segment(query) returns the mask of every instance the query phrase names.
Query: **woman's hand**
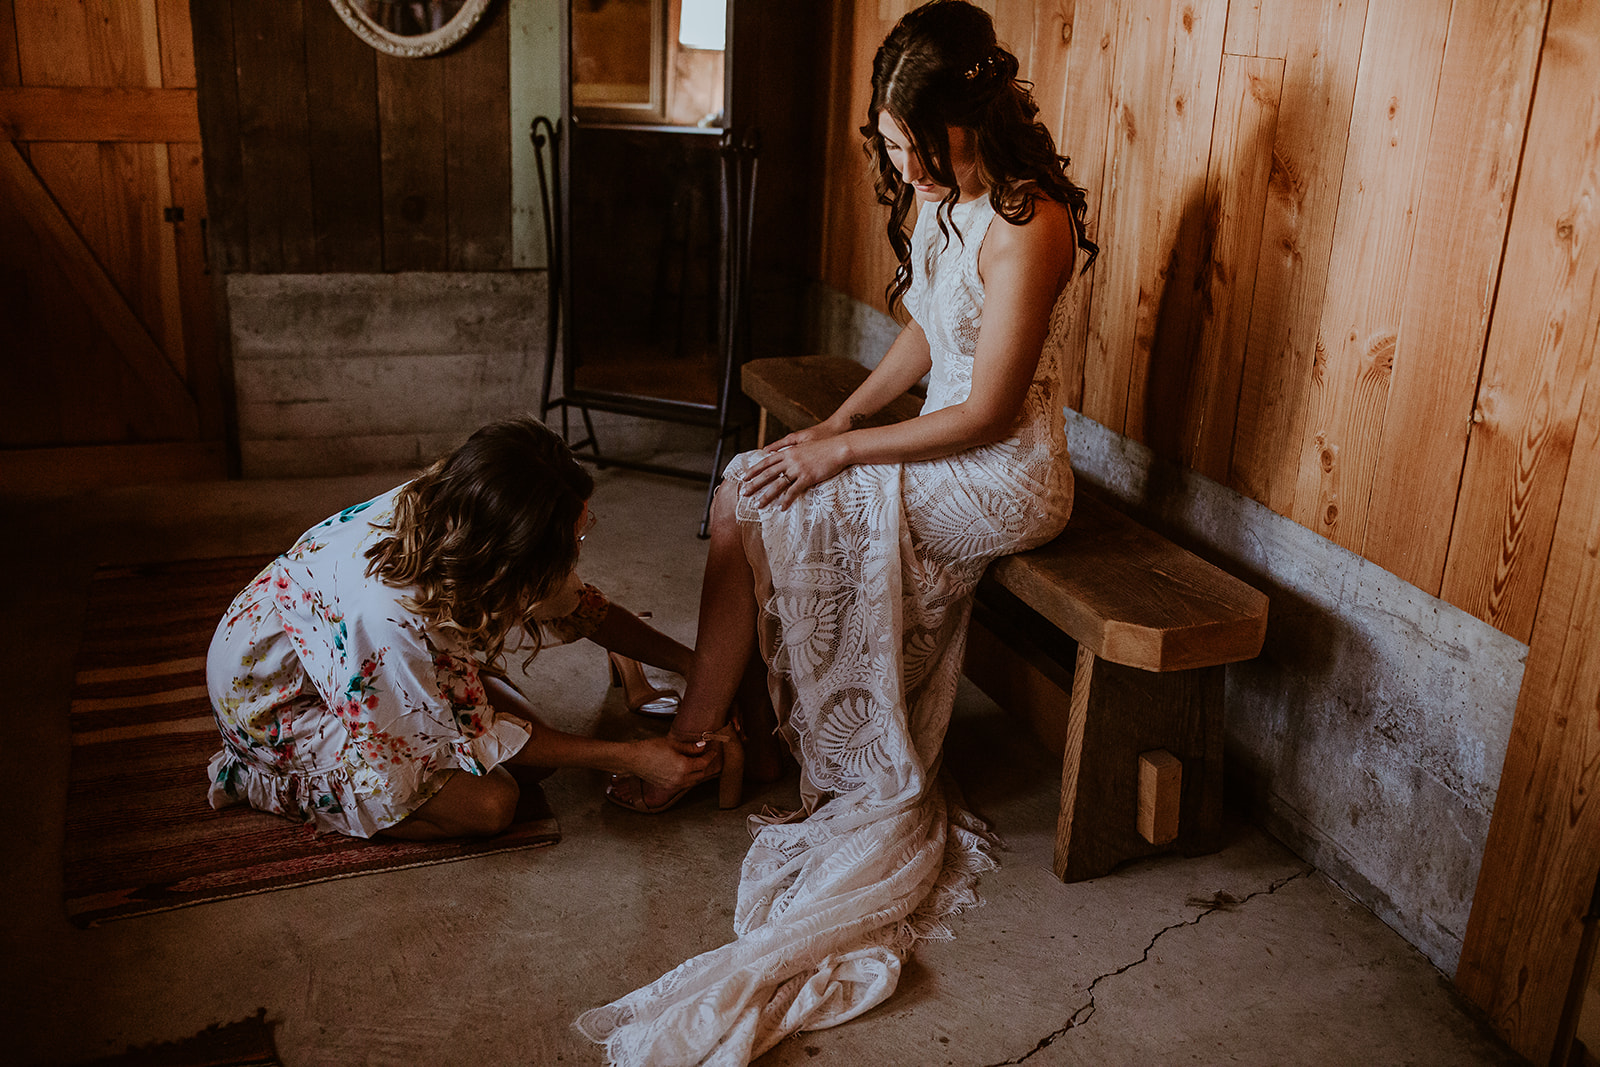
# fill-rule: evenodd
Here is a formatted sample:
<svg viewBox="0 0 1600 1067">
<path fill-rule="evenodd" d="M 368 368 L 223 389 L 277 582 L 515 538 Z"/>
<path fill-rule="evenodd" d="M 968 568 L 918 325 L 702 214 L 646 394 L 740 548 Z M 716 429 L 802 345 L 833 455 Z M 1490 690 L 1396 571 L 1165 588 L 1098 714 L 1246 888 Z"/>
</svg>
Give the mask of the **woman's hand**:
<svg viewBox="0 0 1600 1067">
<path fill-rule="evenodd" d="M 742 495 L 756 498 L 759 505 L 763 507 L 775 501 L 785 509 L 810 487 L 830 479 L 851 464 L 850 451 L 844 439 L 836 433 L 814 433 L 818 426 L 789 435 L 776 443 L 752 465 L 741 486 Z"/>
<path fill-rule="evenodd" d="M 704 743 L 700 743 L 697 756 L 686 755 L 672 739 L 661 737 L 634 742 L 630 758 L 630 772 L 646 784 L 668 791 L 675 791 L 697 782 L 707 776 Z"/>
</svg>

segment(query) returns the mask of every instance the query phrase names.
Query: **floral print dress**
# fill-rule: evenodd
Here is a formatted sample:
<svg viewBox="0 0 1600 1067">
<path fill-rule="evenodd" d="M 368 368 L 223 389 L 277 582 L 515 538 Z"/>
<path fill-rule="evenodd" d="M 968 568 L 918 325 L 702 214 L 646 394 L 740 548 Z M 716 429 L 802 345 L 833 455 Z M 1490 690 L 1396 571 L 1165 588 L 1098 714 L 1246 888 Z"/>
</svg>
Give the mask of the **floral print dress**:
<svg viewBox="0 0 1600 1067">
<path fill-rule="evenodd" d="M 484 659 L 448 627 L 436 626 L 402 605 L 409 592 L 366 575 L 366 550 L 387 535 L 396 489 L 320 522 L 262 571 L 234 600 L 213 637 L 207 660 L 208 689 L 224 746 L 209 763 L 209 802 L 217 808 L 236 803 L 310 822 L 320 829 L 366 838 L 399 822 L 439 790 L 451 770 L 483 775 L 519 751 L 531 735 L 523 720 L 496 712 L 487 699 L 481 674 Z M 592 634 L 606 613 L 605 597 L 573 576 L 540 614 L 546 643 L 562 643 Z"/>
</svg>

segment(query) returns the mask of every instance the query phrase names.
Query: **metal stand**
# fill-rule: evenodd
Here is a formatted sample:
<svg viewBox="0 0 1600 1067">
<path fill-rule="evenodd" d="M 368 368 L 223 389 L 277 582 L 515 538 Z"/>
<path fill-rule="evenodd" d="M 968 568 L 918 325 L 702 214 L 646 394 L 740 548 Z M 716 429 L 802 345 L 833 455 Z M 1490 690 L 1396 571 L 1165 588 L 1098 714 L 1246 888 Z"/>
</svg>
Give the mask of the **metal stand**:
<svg viewBox="0 0 1600 1067">
<path fill-rule="evenodd" d="M 563 198 L 566 179 L 560 122 L 541 116 L 533 120 L 530 132 L 536 155 L 549 269 L 549 331 L 540 402 L 540 418 L 547 420 L 552 409 L 561 409 L 561 432 L 578 458 L 602 468 L 614 467 L 707 481 L 706 502 L 698 537 L 708 538 L 710 509 L 730 438 L 739 439 L 745 424 L 732 410 L 737 395 L 733 380 L 750 337 L 746 311 L 760 135 L 752 129 L 741 137 L 724 130 L 719 141 L 719 303 L 718 336 L 720 351 L 718 393 L 715 408 L 663 399 L 596 394 L 574 387 L 570 337 L 569 249 Z M 717 437 L 709 472 L 603 455 L 595 433 L 590 410 L 608 411 L 637 417 L 716 427 Z M 585 437 L 572 441 L 569 412 L 575 407 L 582 417 Z M 557 351 L 564 353 L 561 395 L 552 397 Z"/>
</svg>

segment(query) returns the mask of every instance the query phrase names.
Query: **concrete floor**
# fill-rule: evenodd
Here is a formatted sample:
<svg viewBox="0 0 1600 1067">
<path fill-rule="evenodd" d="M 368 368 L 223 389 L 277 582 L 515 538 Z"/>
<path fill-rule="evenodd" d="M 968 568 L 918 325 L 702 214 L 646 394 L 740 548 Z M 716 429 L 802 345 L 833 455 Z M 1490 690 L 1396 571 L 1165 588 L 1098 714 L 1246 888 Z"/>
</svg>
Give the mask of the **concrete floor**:
<svg viewBox="0 0 1600 1067">
<path fill-rule="evenodd" d="M 88 578 L 95 564 L 280 550 L 311 522 L 400 481 L 399 476 L 173 486 L 4 503 L 0 516 L 14 573 L 3 619 L 9 729 L 1 743 L 12 782 L 0 907 L 5 915 L 0 993 L 10 1062 L 71 1063 L 245 1018 L 266 1007 L 284 1064 L 589 1064 L 600 1058 L 569 1026 L 576 1013 L 622 994 L 729 935 L 738 866 L 749 840 L 741 814 L 795 801 L 793 778 L 749 795 L 740 813 L 719 813 L 706 795 L 662 817 L 641 817 L 603 803 L 601 775 L 561 771 L 546 786 L 566 836 L 557 847 L 334 882 L 74 930 L 60 907 L 60 856 L 67 757 L 66 709 Z M 1151 860 L 1091 882 L 1063 886 L 1049 875 L 1059 763 L 980 694 L 963 687 L 946 760 L 976 810 L 1003 836 L 1002 868 L 982 879 L 985 906 L 955 920 L 956 940 L 921 946 L 891 1001 L 853 1023 L 784 1041 L 762 1065 L 1235 1064 L 1517 1064 L 1475 1019 L 1447 981 L 1396 934 L 1263 833 L 1241 825 L 1214 857 Z M 607 470 L 598 474 L 598 527 L 585 548 L 584 575 L 681 638 L 692 639 L 704 544 L 696 539 L 704 488 L 654 476 Z M 603 653 L 585 644 L 546 651 L 532 673 L 543 712 L 568 728 L 617 736 L 652 727 L 627 713 L 607 686 Z"/>
</svg>

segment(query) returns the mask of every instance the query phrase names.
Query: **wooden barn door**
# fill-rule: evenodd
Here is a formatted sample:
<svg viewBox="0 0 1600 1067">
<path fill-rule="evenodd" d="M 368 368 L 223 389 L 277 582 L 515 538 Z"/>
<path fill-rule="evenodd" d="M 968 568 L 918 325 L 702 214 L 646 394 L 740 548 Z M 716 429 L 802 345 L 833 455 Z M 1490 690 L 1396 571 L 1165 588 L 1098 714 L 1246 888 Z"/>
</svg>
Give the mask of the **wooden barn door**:
<svg viewBox="0 0 1600 1067">
<path fill-rule="evenodd" d="M 0 220 L 0 428 L 0 490 L 121 484 L 219 476 L 226 473 L 222 390 L 212 289 L 205 256 L 205 206 L 188 0 L 0 0 Z"/>
</svg>

